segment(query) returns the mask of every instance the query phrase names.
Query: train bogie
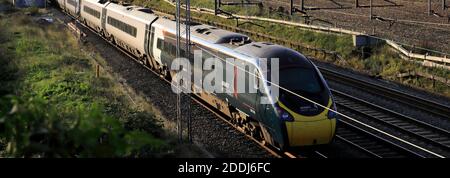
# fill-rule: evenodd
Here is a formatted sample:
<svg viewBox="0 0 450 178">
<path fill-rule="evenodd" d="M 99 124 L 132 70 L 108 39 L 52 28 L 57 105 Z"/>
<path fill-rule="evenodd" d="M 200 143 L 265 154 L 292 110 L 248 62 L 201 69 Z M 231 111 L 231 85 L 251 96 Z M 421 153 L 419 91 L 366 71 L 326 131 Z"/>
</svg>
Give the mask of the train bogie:
<svg viewBox="0 0 450 178">
<path fill-rule="evenodd" d="M 65 8 L 65 0 L 57 0 L 58 7 L 64 10 Z"/>
</svg>

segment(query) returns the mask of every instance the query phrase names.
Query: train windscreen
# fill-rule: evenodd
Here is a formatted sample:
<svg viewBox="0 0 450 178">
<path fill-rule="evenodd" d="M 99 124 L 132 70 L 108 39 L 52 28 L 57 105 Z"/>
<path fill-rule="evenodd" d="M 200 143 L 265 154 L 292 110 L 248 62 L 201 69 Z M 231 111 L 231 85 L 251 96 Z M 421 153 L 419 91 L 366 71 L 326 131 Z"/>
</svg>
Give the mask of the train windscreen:
<svg viewBox="0 0 450 178">
<path fill-rule="evenodd" d="M 294 68 L 289 68 L 281 69 L 280 72 L 280 85 L 285 88 L 292 91 L 300 91 L 310 93 L 318 93 L 322 91 L 323 89 L 321 82 L 319 78 L 314 69 L 307 68 L 293 67 Z"/>
<path fill-rule="evenodd" d="M 323 111 L 323 108 L 319 107 L 313 103 L 310 102 L 296 95 L 299 95 L 322 105 L 326 105 L 328 101 L 328 92 L 326 92 L 325 87 L 322 82 L 317 72 L 314 68 L 296 67 L 289 68 L 284 68 L 280 69 L 280 74 L 279 78 L 280 82 L 280 86 L 296 94 L 293 94 L 282 89 L 280 89 L 280 101 L 290 109 L 297 113 L 309 116 L 318 114 Z"/>
</svg>

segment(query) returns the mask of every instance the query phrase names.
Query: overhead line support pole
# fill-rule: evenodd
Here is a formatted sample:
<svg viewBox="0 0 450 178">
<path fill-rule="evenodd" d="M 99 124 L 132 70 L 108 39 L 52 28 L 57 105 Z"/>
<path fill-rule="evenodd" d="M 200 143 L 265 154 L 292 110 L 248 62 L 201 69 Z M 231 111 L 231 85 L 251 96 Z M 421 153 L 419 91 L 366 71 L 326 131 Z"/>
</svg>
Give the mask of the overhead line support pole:
<svg viewBox="0 0 450 178">
<path fill-rule="evenodd" d="M 304 0 L 301 0 L 301 9 L 299 10 L 304 11 L 305 9 Z"/>
<path fill-rule="evenodd" d="M 427 4 L 428 8 L 428 13 L 427 11 L 428 15 L 431 15 L 431 0 L 428 0 L 428 6 Z"/>
<path fill-rule="evenodd" d="M 290 15 L 293 15 L 294 11 L 293 0 L 290 0 Z"/>
<path fill-rule="evenodd" d="M 442 0 L 442 9 L 443 11 L 446 10 L 447 6 L 446 4 L 446 0 Z"/>
<path fill-rule="evenodd" d="M 191 42 L 190 37 L 190 25 L 191 21 L 190 4 L 190 0 L 186 0 L 186 11 L 185 26 L 186 42 L 185 57 L 190 61 Z M 187 115 L 188 119 L 187 124 L 188 139 L 189 143 L 192 143 L 192 138 L 191 121 L 191 100 L 188 96 L 187 111 Z M 190 91 L 190 83 L 188 82 L 189 85 L 187 86 L 186 91 Z"/>
<path fill-rule="evenodd" d="M 372 20 L 373 14 L 373 4 L 372 0 L 370 0 L 370 12 L 369 16 L 370 20 Z"/>
<path fill-rule="evenodd" d="M 180 35 L 181 17 L 180 10 L 181 4 L 180 0 L 177 0 L 176 3 L 176 58 L 179 58 L 180 56 Z M 182 131 L 183 133 L 182 126 L 181 106 L 181 91 L 178 91 L 177 94 L 177 108 L 176 106 L 177 114 L 177 124 L 178 138 L 180 143 L 182 143 Z M 178 86 L 179 87 L 181 86 L 178 83 L 179 81 L 176 82 Z M 181 88 L 177 88 L 179 89 L 177 90 L 181 90 Z M 170 69 L 165 69 L 168 70 Z"/>
<path fill-rule="evenodd" d="M 215 15 L 218 15 L 218 0 L 214 0 L 214 8 L 215 6 L 214 11 Z"/>
</svg>

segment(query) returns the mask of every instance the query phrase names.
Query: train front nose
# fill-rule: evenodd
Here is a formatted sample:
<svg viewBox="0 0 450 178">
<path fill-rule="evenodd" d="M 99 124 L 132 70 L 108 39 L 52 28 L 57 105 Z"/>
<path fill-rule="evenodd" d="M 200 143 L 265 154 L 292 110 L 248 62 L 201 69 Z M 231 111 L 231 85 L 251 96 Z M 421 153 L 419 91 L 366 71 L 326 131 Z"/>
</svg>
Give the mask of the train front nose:
<svg viewBox="0 0 450 178">
<path fill-rule="evenodd" d="M 335 123 L 335 119 L 321 119 L 323 120 L 311 121 L 303 121 L 285 122 L 286 129 L 289 140 L 289 145 L 293 147 L 297 146 L 314 145 L 326 144 L 330 143 L 333 138 L 334 132 Z"/>
<path fill-rule="evenodd" d="M 336 120 L 336 114 L 329 109 L 325 109 L 321 112 L 315 115 L 311 116 L 307 116 L 299 114 L 291 110 L 281 103 L 279 103 L 280 107 L 278 110 L 280 116 L 284 123 L 286 134 L 288 138 L 289 146 L 293 147 L 315 145 L 327 144 L 331 142 L 335 134 Z M 329 101 L 329 106 L 332 106 L 332 101 Z"/>
</svg>

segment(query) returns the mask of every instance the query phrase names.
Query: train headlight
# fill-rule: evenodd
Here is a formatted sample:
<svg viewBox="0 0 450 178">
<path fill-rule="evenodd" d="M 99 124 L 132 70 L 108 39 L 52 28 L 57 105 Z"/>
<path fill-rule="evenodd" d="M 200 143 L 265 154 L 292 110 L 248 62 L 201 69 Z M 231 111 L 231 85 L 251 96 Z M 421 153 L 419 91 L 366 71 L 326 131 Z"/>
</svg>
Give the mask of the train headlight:
<svg viewBox="0 0 450 178">
<path fill-rule="evenodd" d="M 336 110 L 336 106 L 334 102 L 333 103 L 332 108 L 328 109 L 328 114 L 327 112 L 328 119 L 333 119 L 337 117 L 337 113 L 335 112 Z"/>
<path fill-rule="evenodd" d="M 277 105 L 275 105 L 276 111 L 277 109 L 278 116 L 280 119 L 281 120 L 287 122 L 293 122 L 294 120 L 294 119 L 291 114 L 290 114 L 285 110 L 281 108 Z"/>
</svg>

